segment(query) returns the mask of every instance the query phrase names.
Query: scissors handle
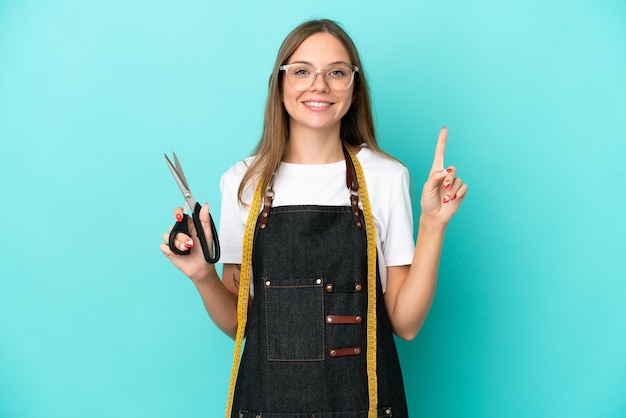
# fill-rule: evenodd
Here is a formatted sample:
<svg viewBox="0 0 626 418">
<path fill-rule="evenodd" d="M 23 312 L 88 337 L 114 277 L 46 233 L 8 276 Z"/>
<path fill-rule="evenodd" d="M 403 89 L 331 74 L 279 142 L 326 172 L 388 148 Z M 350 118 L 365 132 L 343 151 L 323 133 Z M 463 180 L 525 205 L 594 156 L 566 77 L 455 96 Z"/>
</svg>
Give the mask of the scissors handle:
<svg viewBox="0 0 626 418">
<path fill-rule="evenodd" d="M 212 235 L 214 257 L 210 256 L 209 246 L 206 239 L 205 233 L 200 220 L 200 216 L 201 205 L 196 203 L 192 217 L 198 238 L 200 242 L 204 257 L 207 263 L 214 264 L 220 259 L 220 246 L 217 231 L 214 223 L 212 217 L 210 217 L 210 224 Z M 189 235 L 188 219 L 188 215 L 184 213 L 182 220 L 176 223 L 172 229 L 169 236 L 169 243 L 168 243 L 170 250 L 179 255 L 188 255 L 191 250 L 181 250 L 174 245 L 175 235 L 180 232 Z"/>
</svg>

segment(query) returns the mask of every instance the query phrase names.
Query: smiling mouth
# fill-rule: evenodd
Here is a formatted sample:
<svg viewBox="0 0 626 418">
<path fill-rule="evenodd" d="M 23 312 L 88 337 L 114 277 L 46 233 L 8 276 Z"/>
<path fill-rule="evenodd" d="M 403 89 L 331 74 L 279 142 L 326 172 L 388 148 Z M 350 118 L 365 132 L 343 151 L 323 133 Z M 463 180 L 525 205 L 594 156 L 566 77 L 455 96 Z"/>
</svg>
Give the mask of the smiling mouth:
<svg viewBox="0 0 626 418">
<path fill-rule="evenodd" d="M 302 103 L 306 106 L 321 108 L 328 107 L 332 105 L 332 103 L 328 102 L 319 102 L 307 101 Z"/>
</svg>

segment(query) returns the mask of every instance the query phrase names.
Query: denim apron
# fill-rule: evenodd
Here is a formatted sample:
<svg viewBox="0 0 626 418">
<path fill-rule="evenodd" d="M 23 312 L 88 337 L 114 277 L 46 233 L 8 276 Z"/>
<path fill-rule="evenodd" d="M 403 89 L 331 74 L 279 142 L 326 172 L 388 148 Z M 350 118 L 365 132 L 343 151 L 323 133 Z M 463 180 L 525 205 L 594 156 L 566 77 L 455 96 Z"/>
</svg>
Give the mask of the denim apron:
<svg viewBox="0 0 626 418">
<path fill-rule="evenodd" d="M 330 206 L 298 205 L 270 208 L 263 228 L 259 228 L 262 214 L 258 220 L 253 246 L 252 261 L 255 294 L 245 331 L 246 339 L 235 388 L 231 418 L 367 418 L 368 398 L 365 350 L 366 346 L 367 292 L 367 246 L 365 230 L 357 226 L 352 206 Z M 377 273 L 377 345 L 378 417 L 408 417 L 400 366 L 382 293 L 380 278 Z"/>
</svg>

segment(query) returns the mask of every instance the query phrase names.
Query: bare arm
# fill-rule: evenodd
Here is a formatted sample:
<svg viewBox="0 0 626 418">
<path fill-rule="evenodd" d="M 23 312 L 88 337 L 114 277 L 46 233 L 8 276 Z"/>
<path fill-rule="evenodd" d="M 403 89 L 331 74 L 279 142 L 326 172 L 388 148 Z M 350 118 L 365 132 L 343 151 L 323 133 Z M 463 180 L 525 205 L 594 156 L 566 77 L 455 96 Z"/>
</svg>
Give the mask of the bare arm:
<svg viewBox="0 0 626 418">
<path fill-rule="evenodd" d="M 209 315 L 218 328 L 233 339 L 235 338 L 237 329 L 237 297 L 239 284 L 240 266 L 233 264 L 224 264 L 222 273 L 223 279 L 221 281 L 214 265 L 205 262 L 200 245 L 197 239 L 193 222 L 189 219 L 190 236 L 180 233 L 176 236 L 175 245 L 182 249 L 191 248 L 191 254 L 184 256 L 178 256 L 172 252 L 167 244 L 169 233 L 164 234 L 163 238 L 164 242 L 160 245 L 160 249 L 167 258 L 193 282 Z M 209 212 L 208 207 L 206 203 L 200 211 L 200 218 L 207 236 L 207 242 L 212 242 L 211 229 L 209 225 Z M 182 213 L 182 208 L 175 208 L 175 216 Z"/>
<path fill-rule="evenodd" d="M 215 275 L 207 280 L 193 281 L 202 299 L 205 308 L 213 322 L 226 334 L 233 339 L 235 338 L 237 329 L 237 292 L 239 281 L 240 265 L 230 264 L 224 264 L 221 281 L 214 269 Z"/>
<path fill-rule="evenodd" d="M 425 320 L 432 303 L 436 288 L 439 264 L 444 237 L 448 223 L 459 207 L 467 191 L 467 185 L 462 183 L 461 179 L 456 177 L 456 167 L 444 168 L 443 161 L 448 130 L 444 127 L 440 132 L 430 175 L 424 185 L 421 201 L 422 214 L 420 220 L 415 251 L 411 265 L 388 267 L 387 272 L 387 288 L 384 298 L 394 332 L 401 338 L 409 340 L 415 338 Z"/>
<path fill-rule="evenodd" d="M 387 267 L 387 288 L 384 296 L 386 305 L 395 334 L 406 340 L 414 339 L 425 320 L 433 301 L 436 288 L 439 262 L 443 240 L 444 230 L 434 227 L 429 227 L 420 223 L 417 242 L 412 265 Z"/>
</svg>

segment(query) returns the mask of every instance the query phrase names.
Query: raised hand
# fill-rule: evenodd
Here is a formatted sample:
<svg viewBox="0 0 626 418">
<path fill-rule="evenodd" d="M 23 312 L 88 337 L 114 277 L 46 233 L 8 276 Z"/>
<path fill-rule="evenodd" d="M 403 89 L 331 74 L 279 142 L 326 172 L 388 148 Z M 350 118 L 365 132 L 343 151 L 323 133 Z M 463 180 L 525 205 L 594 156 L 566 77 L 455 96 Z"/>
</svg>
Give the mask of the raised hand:
<svg viewBox="0 0 626 418">
<path fill-rule="evenodd" d="M 468 186 L 462 182 L 461 178 L 456 177 L 457 171 L 455 166 L 444 167 L 444 158 L 448 131 L 446 127 L 443 127 L 439 134 L 432 166 L 428 178 L 424 184 L 421 199 L 422 219 L 446 225 L 459 208 L 467 192 Z"/>
</svg>

